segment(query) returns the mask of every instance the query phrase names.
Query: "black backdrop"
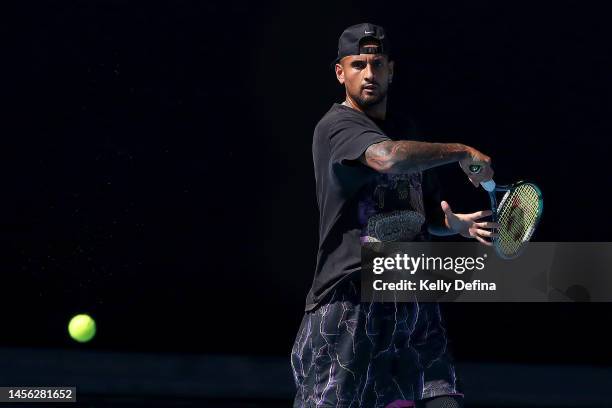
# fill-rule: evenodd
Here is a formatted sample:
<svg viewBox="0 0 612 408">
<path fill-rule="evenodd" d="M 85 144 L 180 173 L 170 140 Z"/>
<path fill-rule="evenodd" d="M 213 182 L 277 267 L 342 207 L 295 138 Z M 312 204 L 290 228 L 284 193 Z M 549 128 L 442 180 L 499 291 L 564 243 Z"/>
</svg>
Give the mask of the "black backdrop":
<svg viewBox="0 0 612 408">
<path fill-rule="evenodd" d="M 318 219 L 310 148 L 313 127 L 333 102 L 343 98 L 330 67 L 340 32 L 348 25 L 367 20 L 386 26 L 395 55 L 396 77 L 390 97 L 392 111 L 409 114 L 432 141 L 455 141 L 473 145 L 493 157 L 498 180 L 530 179 L 542 186 L 547 204 L 537 241 L 607 241 L 612 227 L 605 195 L 611 183 L 608 169 L 611 91 L 608 10 L 579 2 L 404 2 L 308 3 L 297 7 L 288 2 L 210 1 L 135 2 L 93 1 L 21 2 L 6 36 L 12 42 L 3 60 L 7 120 L 3 121 L 3 182 L 1 232 L 4 247 L 2 313 L 5 330 L 0 345 L 143 351 L 288 355 L 300 319 L 315 260 Z M 608 304 L 444 304 L 456 356 L 461 360 L 612 364 L 611 336 L 603 326 L 612 310 Z M 456 211 L 474 211 L 487 205 L 485 194 L 472 188 L 454 165 L 442 169 L 446 198 Z M 82 311 L 94 315 L 100 328 L 97 337 L 87 345 L 78 345 L 66 337 L 68 317 Z"/>
</svg>

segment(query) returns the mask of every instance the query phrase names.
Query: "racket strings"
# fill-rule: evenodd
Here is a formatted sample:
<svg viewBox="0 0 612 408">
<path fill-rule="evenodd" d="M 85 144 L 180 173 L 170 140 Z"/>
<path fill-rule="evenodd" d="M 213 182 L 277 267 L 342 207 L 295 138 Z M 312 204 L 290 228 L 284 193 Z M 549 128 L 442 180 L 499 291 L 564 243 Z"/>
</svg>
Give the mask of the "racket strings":
<svg viewBox="0 0 612 408">
<path fill-rule="evenodd" d="M 533 186 L 529 184 L 522 184 L 507 192 L 502 201 L 498 209 L 498 215 L 497 219 L 500 225 L 498 231 L 499 235 L 497 239 L 496 245 L 503 255 L 510 257 L 516 255 L 522 248 L 525 243 L 530 239 L 540 214 L 540 203 L 541 197 L 538 190 Z"/>
</svg>

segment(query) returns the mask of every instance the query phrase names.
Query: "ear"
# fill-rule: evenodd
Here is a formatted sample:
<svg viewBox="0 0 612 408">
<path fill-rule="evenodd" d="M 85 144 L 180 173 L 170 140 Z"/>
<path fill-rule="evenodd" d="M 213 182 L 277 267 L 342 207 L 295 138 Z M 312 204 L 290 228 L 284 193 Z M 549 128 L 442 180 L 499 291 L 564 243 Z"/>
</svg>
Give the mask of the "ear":
<svg viewBox="0 0 612 408">
<path fill-rule="evenodd" d="M 394 61 L 390 61 L 388 67 L 389 65 L 389 77 L 388 82 L 391 83 L 392 83 L 394 72 Z"/>
<path fill-rule="evenodd" d="M 344 84 L 345 80 L 344 77 L 344 73 L 343 68 L 341 64 L 337 63 L 335 66 L 335 71 L 337 79 L 338 80 L 340 84 Z"/>
</svg>

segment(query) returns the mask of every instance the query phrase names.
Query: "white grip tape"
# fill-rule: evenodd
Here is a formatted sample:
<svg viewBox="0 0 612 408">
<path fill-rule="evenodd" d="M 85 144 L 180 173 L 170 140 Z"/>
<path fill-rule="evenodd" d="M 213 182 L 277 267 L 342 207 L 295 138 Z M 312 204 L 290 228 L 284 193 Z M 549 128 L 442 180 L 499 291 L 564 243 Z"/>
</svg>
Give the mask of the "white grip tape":
<svg viewBox="0 0 612 408">
<path fill-rule="evenodd" d="M 480 183 L 481 185 L 486 191 L 491 192 L 495 190 L 496 186 L 495 182 L 493 180 L 490 180 Z"/>
</svg>

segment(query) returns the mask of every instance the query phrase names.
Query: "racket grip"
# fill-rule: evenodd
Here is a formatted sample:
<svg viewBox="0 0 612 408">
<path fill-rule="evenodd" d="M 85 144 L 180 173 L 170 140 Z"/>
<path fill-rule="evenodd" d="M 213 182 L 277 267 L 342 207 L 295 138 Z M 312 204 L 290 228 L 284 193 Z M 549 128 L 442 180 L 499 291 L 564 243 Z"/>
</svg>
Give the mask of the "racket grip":
<svg viewBox="0 0 612 408">
<path fill-rule="evenodd" d="M 491 179 L 492 180 L 485 181 L 480 183 L 483 188 L 484 189 L 489 192 L 490 192 L 494 191 L 496 187 L 496 183 Z"/>
</svg>

